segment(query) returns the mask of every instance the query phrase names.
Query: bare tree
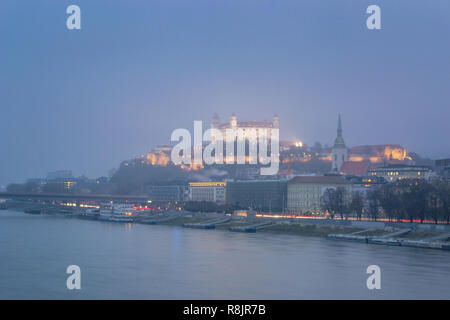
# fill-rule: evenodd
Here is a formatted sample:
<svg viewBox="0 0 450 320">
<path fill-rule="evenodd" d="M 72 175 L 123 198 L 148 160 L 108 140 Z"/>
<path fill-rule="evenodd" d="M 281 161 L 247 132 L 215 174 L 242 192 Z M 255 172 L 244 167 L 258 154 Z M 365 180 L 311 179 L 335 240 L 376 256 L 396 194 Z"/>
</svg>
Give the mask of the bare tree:
<svg viewBox="0 0 450 320">
<path fill-rule="evenodd" d="M 367 193 L 367 212 L 369 216 L 372 220 L 376 221 L 378 216 L 380 204 L 380 190 L 376 189 L 372 189 L 374 190 L 369 190 Z"/>
<path fill-rule="evenodd" d="M 345 215 L 348 213 L 347 192 L 343 187 L 339 187 L 335 189 L 331 188 L 326 189 L 321 199 L 322 205 L 321 205 L 323 210 L 328 210 L 332 219 L 334 219 L 335 214 L 341 215 L 340 216 L 343 221 Z"/>
<path fill-rule="evenodd" d="M 349 208 L 352 213 L 356 214 L 357 220 L 361 220 L 362 215 L 364 207 L 364 199 L 361 193 L 362 192 L 356 191 L 352 193 L 352 200 L 351 200 Z"/>
</svg>

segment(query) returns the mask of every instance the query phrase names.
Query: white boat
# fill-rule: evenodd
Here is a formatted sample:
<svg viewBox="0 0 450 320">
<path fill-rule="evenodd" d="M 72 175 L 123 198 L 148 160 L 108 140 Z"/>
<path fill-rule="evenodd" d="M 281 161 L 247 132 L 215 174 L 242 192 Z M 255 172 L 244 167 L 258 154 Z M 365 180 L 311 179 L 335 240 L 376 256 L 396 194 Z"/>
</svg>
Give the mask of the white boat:
<svg viewBox="0 0 450 320">
<path fill-rule="evenodd" d="M 132 205 L 128 204 L 110 204 L 108 205 L 104 205 L 100 210 L 99 220 L 117 222 L 133 222 L 136 216 L 136 215 L 140 213 L 134 210 Z"/>
<path fill-rule="evenodd" d="M 83 218 L 94 219 L 98 219 L 100 214 L 100 210 L 96 208 L 85 208 L 87 209 L 82 209 L 80 212 L 79 217 Z"/>
</svg>

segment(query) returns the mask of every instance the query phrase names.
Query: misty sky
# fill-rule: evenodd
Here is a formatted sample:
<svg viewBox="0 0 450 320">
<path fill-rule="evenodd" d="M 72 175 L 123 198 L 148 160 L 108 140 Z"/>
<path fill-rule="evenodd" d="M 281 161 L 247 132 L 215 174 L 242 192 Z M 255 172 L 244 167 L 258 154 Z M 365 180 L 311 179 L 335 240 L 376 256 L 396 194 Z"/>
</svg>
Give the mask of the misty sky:
<svg viewBox="0 0 450 320">
<path fill-rule="evenodd" d="M 192 129 L 194 119 L 209 122 L 215 110 L 225 122 L 234 111 L 239 120 L 270 120 L 276 112 L 280 118 L 282 138 L 332 144 L 336 134 L 337 113 L 342 113 L 345 139 L 348 146 L 363 144 L 398 143 L 422 155 L 437 158 L 450 157 L 450 1 L 384 0 L 291 0 L 139 0 L 1 0 L 0 5 L 0 84 L 1 128 L 0 185 L 33 177 L 44 177 L 49 170 L 72 169 L 76 175 L 101 176 L 124 160 L 146 152 L 156 145 L 169 143 L 171 132 L 178 127 Z M 382 11 L 382 30 L 371 31 L 366 28 L 366 9 L 369 4 L 378 4 Z M 66 27 L 66 7 L 71 4 L 80 5 L 82 14 L 82 30 L 69 31 Z"/>
</svg>

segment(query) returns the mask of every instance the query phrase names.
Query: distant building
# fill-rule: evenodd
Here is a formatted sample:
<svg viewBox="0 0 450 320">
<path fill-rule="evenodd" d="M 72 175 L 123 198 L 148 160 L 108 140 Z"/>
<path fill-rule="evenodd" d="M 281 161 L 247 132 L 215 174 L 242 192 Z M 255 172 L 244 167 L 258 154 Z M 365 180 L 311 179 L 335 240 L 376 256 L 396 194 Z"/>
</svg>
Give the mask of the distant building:
<svg viewBox="0 0 450 320">
<path fill-rule="evenodd" d="M 370 169 L 367 174 L 372 177 L 382 177 L 388 182 L 392 182 L 403 179 L 415 179 L 415 178 L 428 180 L 430 178 L 434 175 L 433 171 L 430 167 L 426 166 L 400 165 L 392 165 Z"/>
<path fill-rule="evenodd" d="M 108 182 L 108 178 L 104 176 L 102 176 L 98 178 L 97 177 L 96 182 L 98 184 L 103 184 Z"/>
<path fill-rule="evenodd" d="M 45 179 L 39 178 L 30 178 L 26 180 L 26 182 L 27 184 L 40 185 L 40 186 L 45 185 L 47 181 Z"/>
<path fill-rule="evenodd" d="M 351 148 L 349 152 L 349 160 L 355 162 L 359 162 L 368 160 L 372 163 L 377 164 L 381 163 L 402 164 L 405 160 L 409 160 L 407 154 L 407 152 L 405 148 L 397 144 L 383 144 L 381 145 L 370 145 L 356 146 Z"/>
<path fill-rule="evenodd" d="M 65 179 L 69 179 L 73 178 L 72 171 L 70 170 L 60 170 L 56 171 L 50 172 L 47 174 L 47 180 L 56 180 Z"/>
<path fill-rule="evenodd" d="M 226 200 L 226 190 L 227 182 L 189 182 L 189 200 L 194 201 L 203 201 L 214 202 L 218 204 L 225 204 Z"/>
<path fill-rule="evenodd" d="M 334 172 L 339 173 L 343 164 L 348 160 L 348 150 L 345 144 L 342 133 L 343 133 L 342 127 L 341 116 L 339 115 L 338 119 L 338 123 L 337 136 L 335 140 L 334 144 L 332 148 L 332 172 Z"/>
<path fill-rule="evenodd" d="M 358 191 L 363 193 L 364 195 L 369 190 L 377 187 L 387 183 L 385 179 L 382 177 L 364 176 L 366 177 L 354 177 L 350 179 L 350 181 L 352 185 L 352 191 Z"/>
<path fill-rule="evenodd" d="M 163 145 L 152 149 L 152 151 L 148 152 L 146 156 L 147 163 L 148 163 L 154 166 L 167 166 L 171 160 L 170 161 L 170 156 L 172 148 L 173 147 Z"/>
<path fill-rule="evenodd" d="M 300 149 L 305 148 L 306 150 L 306 146 L 302 141 L 296 140 L 298 141 L 288 141 L 284 140 L 286 141 L 280 141 L 279 144 L 279 148 L 280 152 L 293 150 L 294 149 Z"/>
<path fill-rule="evenodd" d="M 179 185 L 172 185 L 160 186 L 152 185 L 148 187 L 148 198 L 153 201 L 165 201 L 170 202 L 185 201 L 185 190 L 187 187 Z"/>
<path fill-rule="evenodd" d="M 321 211 L 321 200 L 324 193 L 327 189 L 335 189 L 342 186 L 347 192 L 349 198 L 351 194 L 351 182 L 350 182 L 341 176 L 298 176 L 289 181 L 287 185 L 287 209 L 289 213 L 298 213 L 317 212 Z"/>
<path fill-rule="evenodd" d="M 157 166 L 164 167 L 174 163 L 171 160 L 171 152 L 173 148 L 172 146 L 165 145 L 161 145 L 154 148 L 149 152 L 145 155 L 138 156 L 135 160 L 143 164 L 145 163 L 153 166 Z M 197 164 L 192 161 L 190 165 L 180 164 L 179 167 L 184 170 L 190 171 L 191 170 L 198 170 L 203 168 L 203 164 Z"/>
<path fill-rule="evenodd" d="M 437 160 L 435 161 L 435 165 L 439 167 L 450 167 L 450 158 L 446 158 L 448 159 L 443 159 Z"/>
<path fill-rule="evenodd" d="M 241 181 L 227 182 L 227 190 L 226 192 L 227 196 L 226 203 L 234 206 L 238 206 L 246 209 L 251 208 L 259 211 L 270 212 L 282 212 L 286 204 L 286 181 L 276 180 L 245 180 Z"/>
<path fill-rule="evenodd" d="M 437 160 L 436 159 L 435 164 L 440 175 L 443 178 L 450 182 L 450 158 L 446 159 L 443 159 Z"/>
</svg>

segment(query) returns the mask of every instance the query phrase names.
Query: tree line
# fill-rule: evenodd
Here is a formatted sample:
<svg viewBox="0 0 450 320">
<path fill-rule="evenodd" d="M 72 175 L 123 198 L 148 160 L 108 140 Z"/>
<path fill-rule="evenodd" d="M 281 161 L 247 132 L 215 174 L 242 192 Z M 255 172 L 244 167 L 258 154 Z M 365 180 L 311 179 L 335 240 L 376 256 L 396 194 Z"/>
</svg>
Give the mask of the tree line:
<svg viewBox="0 0 450 320">
<path fill-rule="evenodd" d="M 396 221 L 407 220 L 411 222 L 419 220 L 422 224 L 425 220 L 430 220 L 435 223 L 444 222 L 450 224 L 450 186 L 448 182 L 442 180 L 428 181 L 421 179 L 403 179 L 368 190 L 365 194 L 356 190 L 350 194 L 345 188 L 341 187 L 334 189 L 330 188 L 325 191 L 322 197 L 321 204 L 322 210 L 327 211 L 332 219 L 337 215 L 343 220 L 351 216 L 361 220 L 363 216 L 376 221 L 379 218 L 386 218 L 390 221 Z"/>
</svg>

